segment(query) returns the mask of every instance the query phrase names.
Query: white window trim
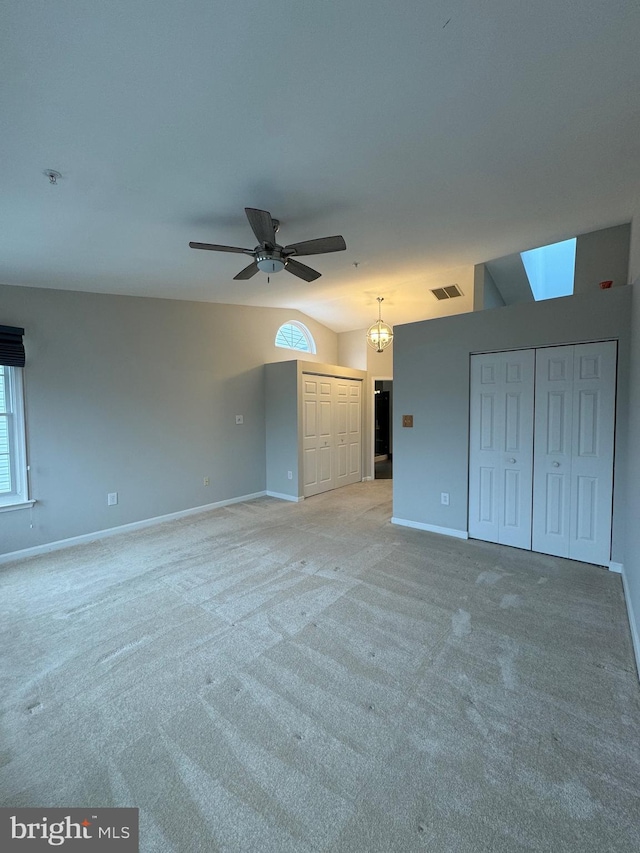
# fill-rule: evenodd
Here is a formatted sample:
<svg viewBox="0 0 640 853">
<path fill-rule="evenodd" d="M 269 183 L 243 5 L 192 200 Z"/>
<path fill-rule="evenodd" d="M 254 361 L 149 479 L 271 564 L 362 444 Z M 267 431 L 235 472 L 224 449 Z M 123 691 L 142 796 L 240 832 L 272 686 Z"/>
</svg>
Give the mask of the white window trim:
<svg viewBox="0 0 640 853">
<path fill-rule="evenodd" d="M 25 509 L 32 507 L 36 502 L 35 498 L 18 503 L 6 504 L 0 504 L 0 513 L 16 510 Z"/>
<path fill-rule="evenodd" d="M 23 369 L 18 367 L 9 367 L 9 401 L 11 416 L 10 433 L 11 463 L 15 486 L 11 493 L 0 496 L 0 512 L 31 507 L 36 501 L 29 499 L 29 480 L 26 447 L 24 392 Z"/>
<path fill-rule="evenodd" d="M 294 320 L 290 320 L 280 324 L 277 330 L 274 343 L 276 347 L 287 349 L 297 352 L 301 352 L 316 355 L 316 346 L 314 338 L 308 328 L 301 322 Z M 277 338 L 283 326 L 294 326 L 301 334 L 307 342 L 308 346 L 308 350 L 302 350 L 296 347 L 287 346 L 283 344 L 277 343 Z"/>
</svg>

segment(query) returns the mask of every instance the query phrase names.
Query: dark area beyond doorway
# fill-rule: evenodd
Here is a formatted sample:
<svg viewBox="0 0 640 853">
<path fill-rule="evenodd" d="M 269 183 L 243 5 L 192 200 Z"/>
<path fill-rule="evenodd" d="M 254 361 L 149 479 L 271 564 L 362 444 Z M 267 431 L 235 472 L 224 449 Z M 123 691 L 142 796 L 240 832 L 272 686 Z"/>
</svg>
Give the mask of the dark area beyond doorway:
<svg viewBox="0 0 640 853">
<path fill-rule="evenodd" d="M 392 380 L 376 380 L 374 385 L 375 405 L 375 432 L 374 475 L 375 479 L 392 479 Z"/>
</svg>

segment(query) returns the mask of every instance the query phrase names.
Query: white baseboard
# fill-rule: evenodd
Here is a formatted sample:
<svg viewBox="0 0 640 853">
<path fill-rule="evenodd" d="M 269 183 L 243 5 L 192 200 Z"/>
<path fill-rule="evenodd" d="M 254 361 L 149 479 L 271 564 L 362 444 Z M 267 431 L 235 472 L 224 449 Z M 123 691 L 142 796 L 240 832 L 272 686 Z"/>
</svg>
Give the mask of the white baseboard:
<svg viewBox="0 0 640 853">
<path fill-rule="evenodd" d="M 365 481 L 373 481 L 375 478 L 372 476 L 364 476 L 362 479 L 363 483 Z"/>
<path fill-rule="evenodd" d="M 624 565 L 621 565 L 621 571 L 624 595 L 632 639 L 632 643 L 636 661 L 636 673 L 640 681 L 640 638 L 638 626 L 633 609 L 633 606 L 624 568 Z"/>
<path fill-rule="evenodd" d="M 259 492 L 225 500 L 139 521 L 44 544 L 0 555 L 0 565 L 10 562 L 59 550 L 77 545 L 91 542 L 122 533 L 137 530 L 156 525 L 169 521 L 205 512 L 233 504 L 250 501 L 266 495 L 265 491 Z"/>
<path fill-rule="evenodd" d="M 608 567 L 609 571 L 611 571 L 617 573 L 622 574 L 623 568 L 622 564 L 614 562 L 610 562 Z"/>
<path fill-rule="evenodd" d="M 304 500 L 304 496 L 296 496 L 288 495 L 283 493 L 279 493 L 271 491 L 265 491 L 267 496 L 283 500 L 294 502 L 299 502 Z"/>
<path fill-rule="evenodd" d="M 436 533 L 462 539 L 468 539 L 468 532 L 439 526 L 392 517 L 391 522 L 398 525 Z"/>
</svg>

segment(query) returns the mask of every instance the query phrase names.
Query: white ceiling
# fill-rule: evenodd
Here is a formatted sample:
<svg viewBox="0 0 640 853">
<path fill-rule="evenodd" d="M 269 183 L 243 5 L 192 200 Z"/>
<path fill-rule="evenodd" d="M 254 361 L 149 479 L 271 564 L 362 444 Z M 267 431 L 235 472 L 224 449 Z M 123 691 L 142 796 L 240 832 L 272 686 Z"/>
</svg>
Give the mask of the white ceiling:
<svg viewBox="0 0 640 853">
<path fill-rule="evenodd" d="M 377 317 L 376 295 L 385 296 L 383 319 L 393 324 L 440 315 L 456 305 L 436 302 L 429 288 L 458 282 L 468 298 L 472 264 L 630 220 L 640 184 L 640 4 L 635 0 L 401 0 L 216 0 L 3 0 L 0 54 L 0 283 L 296 308 L 339 332 L 367 326 Z M 249 260 L 241 256 L 189 250 L 189 240 L 253 247 L 255 242 L 242 208 L 265 208 L 281 221 L 280 242 L 287 243 L 342 233 L 348 251 L 303 259 L 323 276 L 309 285 L 286 272 L 239 283 L 231 279 Z M 61 171 L 62 181 L 50 187 L 44 169 Z"/>
</svg>

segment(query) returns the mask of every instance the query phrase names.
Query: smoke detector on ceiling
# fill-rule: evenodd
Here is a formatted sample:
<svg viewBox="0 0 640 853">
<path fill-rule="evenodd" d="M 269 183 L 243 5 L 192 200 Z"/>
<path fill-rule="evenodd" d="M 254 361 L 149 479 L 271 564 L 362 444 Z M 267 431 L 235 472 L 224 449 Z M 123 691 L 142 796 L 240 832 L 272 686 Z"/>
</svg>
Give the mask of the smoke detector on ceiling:
<svg viewBox="0 0 640 853">
<path fill-rule="evenodd" d="M 432 289 L 431 291 L 438 300 L 448 299 L 463 296 L 462 292 L 456 283 L 455 285 Z"/>
</svg>

